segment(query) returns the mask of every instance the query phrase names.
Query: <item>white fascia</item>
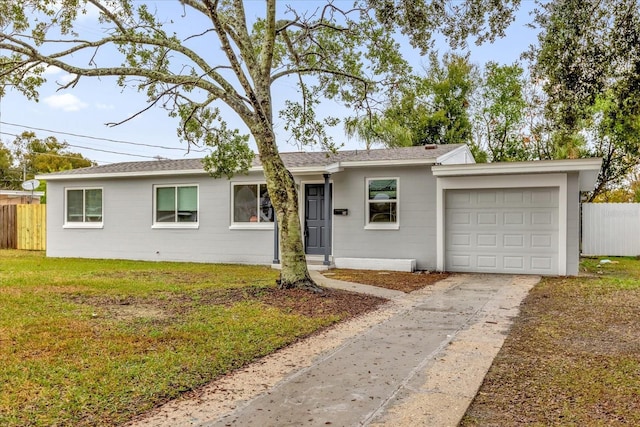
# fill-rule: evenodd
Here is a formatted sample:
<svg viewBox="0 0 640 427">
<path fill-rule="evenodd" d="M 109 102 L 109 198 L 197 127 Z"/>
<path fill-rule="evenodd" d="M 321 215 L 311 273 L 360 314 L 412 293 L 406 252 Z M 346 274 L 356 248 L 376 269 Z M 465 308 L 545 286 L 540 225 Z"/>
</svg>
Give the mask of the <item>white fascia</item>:
<svg viewBox="0 0 640 427">
<path fill-rule="evenodd" d="M 344 168 L 348 167 L 352 168 L 357 167 L 382 167 L 405 166 L 435 165 L 437 159 L 403 159 L 401 160 L 381 160 L 359 161 L 349 161 L 339 162 L 340 166 Z"/>
<path fill-rule="evenodd" d="M 436 163 L 436 159 L 405 159 L 401 160 L 382 160 L 360 161 L 349 161 L 337 162 L 327 165 L 315 166 L 293 167 L 287 169 L 294 175 L 312 175 L 328 173 L 331 174 L 343 171 L 346 168 L 369 167 L 420 166 L 424 165 L 431 166 Z M 249 169 L 250 172 L 258 171 L 263 172 L 263 166 L 257 166 Z"/>
<path fill-rule="evenodd" d="M 101 173 L 73 174 L 62 174 L 58 175 L 54 174 L 38 175 L 35 178 L 47 181 L 66 180 L 106 179 L 115 178 L 140 177 L 165 176 L 169 176 L 178 175 L 182 176 L 187 175 L 205 175 L 208 173 L 204 170 L 192 169 L 187 170 L 173 170 L 151 171 L 129 172 Z"/>
<path fill-rule="evenodd" d="M 459 155 L 461 151 L 465 152 L 465 158 L 469 158 L 473 161 L 468 163 L 462 163 L 465 164 L 475 164 L 475 160 L 470 150 L 466 144 L 465 144 L 447 153 L 441 155 L 436 159 L 435 164 L 439 165 L 441 164 L 445 164 L 449 158 Z"/>
<path fill-rule="evenodd" d="M 433 176 L 439 177 L 491 175 L 504 174 L 526 174 L 549 173 L 555 173 L 599 171 L 602 162 L 602 158 L 590 158 L 586 159 L 548 160 L 521 162 L 513 162 L 462 164 L 442 165 L 432 167 Z"/>
</svg>

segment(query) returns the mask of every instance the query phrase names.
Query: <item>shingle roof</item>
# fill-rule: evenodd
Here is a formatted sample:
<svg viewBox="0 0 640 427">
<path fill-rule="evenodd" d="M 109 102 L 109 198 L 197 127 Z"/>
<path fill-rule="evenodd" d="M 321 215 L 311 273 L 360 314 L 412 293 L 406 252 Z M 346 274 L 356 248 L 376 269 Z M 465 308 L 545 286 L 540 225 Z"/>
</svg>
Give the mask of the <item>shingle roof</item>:
<svg viewBox="0 0 640 427">
<path fill-rule="evenodd" d="M 296 152 L 280 153 L 287 168 L 322 167 L 340 162 L 395 161 L 420 160 L 435 160 L 442 156 L 460 147 L 464 144 L 450 144 L 448 145 L 421 146 L 384 149 L 360 150 L 347 150 L 334 153 L 324 152 Z M 103 165 L 57 172 L 51 174 L 43 175 L 44 180 L 47 176 L 54 177 L 105 174 L 103 175 L 152 172 L 191 171 L 195 172 L 204 171 L 201 159 L 177 159 L 173 160 L 158 160 L 135 162 L 126 162 Z M 260 167 L 261 163 L 257 156 L 253 160 L 253 167 Z"/>
</svg>

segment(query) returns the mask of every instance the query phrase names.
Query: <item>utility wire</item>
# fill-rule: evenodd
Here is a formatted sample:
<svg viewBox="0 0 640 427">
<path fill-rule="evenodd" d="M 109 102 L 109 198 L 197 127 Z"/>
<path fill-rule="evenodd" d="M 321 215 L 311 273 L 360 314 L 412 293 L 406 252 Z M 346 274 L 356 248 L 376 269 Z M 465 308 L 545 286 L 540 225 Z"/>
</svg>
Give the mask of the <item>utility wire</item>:
<svg viewBox="0 0 640 427">
<path fill-rule="evenodd" d="M 132 145 L 137 146 L 141 146 L 160 149 L 169 150 L 180 151 L 184 152 L 185 150 L 182 148 L 172 147 L 157 145 L 142 143 L 120 140 L 98 137 L 67 132 L 57 131 L 49 129 L 43 128 L 34 127 L 26 125 L 19 124 L 2 121 L 0 121 L 0 125 L 1 124 L 29 129 L 42 131 L 52 133 L 72 136 L 77 137 L 109 142 L 115 143 Z M 196 152 L 203 152 L 206 150 L 190 150 Z"/>
<path fill-rule="evenodd" d="M 71 144 L 65 141 L 66 145 L 70 147 L 80 148 L 90 150 L 108 153 L 135 157 L 152 159 L 157 160 L 157 157 L 153 156 L 149 156 L 127 153 L 114 151 L 95 148 L 84 146 L 79 145 Z M 0 131 L 0 134 L 18 137 L 19 135 L 14 134 Z"/>
</svg>

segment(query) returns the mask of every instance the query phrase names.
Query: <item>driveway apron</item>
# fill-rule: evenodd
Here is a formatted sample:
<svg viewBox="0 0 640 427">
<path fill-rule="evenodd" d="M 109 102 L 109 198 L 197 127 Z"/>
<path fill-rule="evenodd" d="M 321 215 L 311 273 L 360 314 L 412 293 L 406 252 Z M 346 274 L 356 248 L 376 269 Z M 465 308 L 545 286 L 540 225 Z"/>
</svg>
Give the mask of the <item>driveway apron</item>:
<svg viewBox="0 0 640 427">
<path fill-rule="evenodd" d="M 434 285 L 396 300 L 397 310 L 392 317 L 350 340 L 330 353 L 322 356 L 310 366 L 292 374 L 267 392 L 239 405 L 236 410 L 216 420 L 196 424 L 203 426 L 322 426 L 400 425 L 456 425 L 473 397 L 502 342 L 523 298 L 539 278 L 527 278 L 504 275 L 455 275 Z M 429 386 L 429 381 L 448 369 L 454 378 L 442 378 L 443 384 Z M 442 366 L 445 359 L 462 361 L 462 366 Z M 448 411 L 441 403 L 450 402 L 452 415 L 442 418 L 441 411 Z M 448 353 L 449 347 L 464 352 L 466 356 L 461 359 L 459 355 Z M 461 337 L 472 346 L 452 346 Z M 479 378 L 468 382 L 463 370 Z M 473 369 L 473 364 L 482 364 L 481 369 Z M 459 386 L 453 383 L 458 376 Z M 440 403 L 429 402 L 435 398 Z M 491 347 L 489 352 L 482 347 Z"/>
</svg>

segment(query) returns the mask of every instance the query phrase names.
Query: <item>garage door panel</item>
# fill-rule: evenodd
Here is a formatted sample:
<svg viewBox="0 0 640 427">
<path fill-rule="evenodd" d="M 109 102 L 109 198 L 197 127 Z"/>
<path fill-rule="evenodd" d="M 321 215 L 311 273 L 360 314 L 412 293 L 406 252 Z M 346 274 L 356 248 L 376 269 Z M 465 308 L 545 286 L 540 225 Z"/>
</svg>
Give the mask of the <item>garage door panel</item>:
<svg viewBox="0 0 640 427">
<path fill-rule="evenodd" d="M 451 263 L 452 267 L 457 268 L 472 268 L 471 259 L 472 258 L 468 255 L 453 255 L 451 258 Z"/>
<path fill-rule="evenodd" d="M 524 248 L 524 236 L 521 234 L 503 234 L 503 247 L 511 249 L 512 248 Z"/>
<path fill-rule="evenodd" d="M 480 268 L 496 268 L 497 266 L 497 256 L 493 255 L 494 256 L 488 255 L 479 255 L 481 256 L 477 256 L 477 260 L 476 265 Z"/>
<path fill-rule="evenodd" d="M 477 196 L 477 202 L 479 205 L 486 204 L 490 204 L 495 205 L 496 201 L 497 201 L 496 192 L 494 191 L 488 191 L 490 192 L 478 193 Z"/>
<path fill-rule="evenodd" d="M 465 247 L 467 248 L 471 246 L 471 234 L 469 233 L 454 233 L 451 237 L 451 246 L 454 247 Z"/>
<path fill-rule="evenodd" d="M 484 247 L 497 248 L 497 236 L 494 232 L 490 234 L 477 234 L 476 241 L 477 246 L 480 247 Z"/>
<path fill-rule="evenodd" d="M 558 188 L 534 188 L 533 189 L 449 190 L 446 195 L 445 224 L 445 268 L 451 271 L 556 274 L 558 269 Z"/>
<path fill-rule="evenodd" d="M 531 234 L 531 243 L 530 248 L 539 248 L 550 249 L 552 248 L 553 236 L 550 234 Z"/>
<path fill-rule="evenodd" d="M 551 257 L 542 257 L 532 256 L 531 259 L 531 269 L 541 270 L 545 270 L 551 272 L 553 264 L 553 261 Z"/>
<path fill-rule="evenodd" d="M 503 256 L 504 266 L 505 270 L 514 270 L 523 271 L 524 267 L 524 257 L 522 256 L 505 256 L 504 258 Z"/>
<path fill-rule="evenodd" d="M 471 225 L 471 213 L 469 212 L 452 212 L 452 214 L 450 218 L 451 224 L 460 225 Z"/>
<path fill-rule="evenodd" d="M 516 225 L 521 226 L 525 224 L 525 213 L 523 212 L 505 212 L 503 215 L 503 224 L 506 226 L 512 225 Z"/>
</svg>

